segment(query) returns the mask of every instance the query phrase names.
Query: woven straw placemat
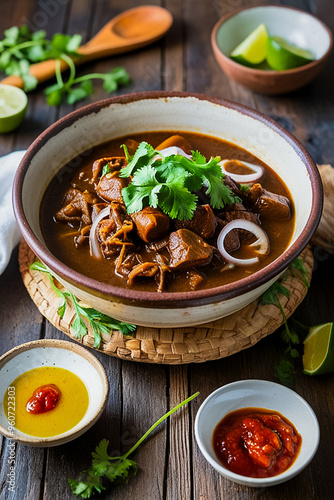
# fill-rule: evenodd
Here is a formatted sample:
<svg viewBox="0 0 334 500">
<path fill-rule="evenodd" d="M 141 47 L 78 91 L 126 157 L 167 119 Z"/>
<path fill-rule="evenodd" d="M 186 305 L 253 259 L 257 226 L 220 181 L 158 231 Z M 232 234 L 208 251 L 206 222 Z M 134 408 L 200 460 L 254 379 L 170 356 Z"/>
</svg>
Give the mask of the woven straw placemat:
<svg viewBox="0 0 334 500">
<path fill-rule="evenodd" d="M 264 305 L 258 299 L 245 308 L 231 315 L 220 320 L 195 327 L 170 329 L 162 328 L 138 327 L 134 336 L 124 336 L 120 331 L 111 331 L 109 335 L 103 335 L 99 350 L 109 355 L 134 361 L 164 364 L 181 364 L 219 359 L 231 355 L 254 345 L 260 340 L 275 331 L 283 322 L 283 317 L 278 307 L 274 305 Z M 75 313 L 72 303 L 68 303 L 64 317 L 60 318 L 57 312 L 60 300 L 51 287 L 49 279 L 45 273 L 31 270 L 29 267 L 36 257 L 23 240 L 19 250 L 19 263 L 23 281 L 31 297 L 41 313 L 46 318 L 58 329 L 73 339 L 78 341 L 71 329 Z M 290 316 L 301 302 L 308 291 L 300 276 L 289 273 L 284 279 L 284 285 L 290 292 L 289 299 L 283 295 L 279 297 L 286 316 Z M 313 267 L 313 256 L 310 248 L 306 248 L 301 255 L 310 281 Z M 80 342 L 92 348 L 94 344 L 94 335 L 88 324 L 88 333 Z M 58 288 L 63 289 L 62 285 L 57 283 Z"/>
</svg>

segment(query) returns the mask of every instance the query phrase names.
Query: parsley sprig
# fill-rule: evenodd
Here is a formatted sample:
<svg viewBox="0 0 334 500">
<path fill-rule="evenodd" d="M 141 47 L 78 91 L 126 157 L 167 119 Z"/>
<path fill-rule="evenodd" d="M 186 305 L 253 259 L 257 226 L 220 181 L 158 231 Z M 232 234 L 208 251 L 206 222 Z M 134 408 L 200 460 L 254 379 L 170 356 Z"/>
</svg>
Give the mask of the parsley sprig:
<svg viewBox="0 0 334 500">
<path fill-rule="evenodd" d="M 111 330 L 119 330 L 125 335 L 132 335 L 137 326 L 116 320 L 92 308 L 82 307 L 74 295 L 70 291 L 62 292 L 55 284 L 54 279 L 55 275 L 41 261 L 37 260 L 30 265 L 30 269 L 42 272 L 47 274 L 49 278 L 51 286 L 56 295 L 62 300 L 57 310 L 58 315 L 63 319 L 66 309 L 68 300 L 72 301 L 75 311 L 75 316 L 71 326 L 76 338 L 81 339 L 88 333 L 88 329 L 83 317 L 90 325 L 94 334 L 94 347 L 99 348 L 101 344 L 101 334 L 105 334 L 110 335 Z"/>
<path fill-rule="evenodd" d="M 285 347 L 279 363 L 275 367 L 276 374 L 280 382 L 286 385 L 291 385 L 295 372 L 294 361 L 301 356 L 299 347 L 306 336 L 309 328 L 292 318 L 287 319 L 279 297 L 280 293 L 288 298 L 290 297 L 290 291 L 283 285 L 276 280 L 271 286 L 261 297 L 262 304 L 275 304 L 280 310 L 283 318 L 284 324 L 280 334 L 282 341 Z M 308 289 L 310 284 L 307 279 L 307 271 L 301 258 L 297 257 L 289 266 L 288 272 L 298 275 Z M 286 278 L 286 272 L 282 279 Z"/>
<path fill-rule="evenodd" d="M 128 481 L 130 472 L 136 474 L 138 467 L 137 463 L 128 458 L 141 444 L 155 428 L 180 408 L 198 396 L 200 392 L 197 392 L 179 404 L 168 412 L 153 424 L 129 451 L 120 457 L 113 457 L 108 454 L 108 449 L 109 441 L 105 439 L 101 441 L 92 453 L 92 464 L 90 468 L 80 474 L 78 481 L 73 479 L 68 479 L 72 492 L 78 497 L 85 498 L 89 498 L 96 492 L 100 493 L 107 489 L 102 479 L 108 479 L 111 484 L 117 481 Z"/>
<path fill-rule="evenodd" d="M 78 33 L 72 36 L 59 33 L 54 34 L 51 40 L 46 38 L 46 33 L 43 29 L 32 33 L 27 26 L 24 25 L 20 27 L 14 26 L 4 31 L 5 38 L 0 41 L 0 69 L 8 75 L 16 75 L 21 77 L 24 83 L 24 90 L 28 92 L 36 88 L 38 81 L 30 72 L 30 65 L 36 63 L 51 59 L 56 59 L 56 83 L 45 90 L 48 105 L 56 106 L 66 99 L 68 104 L 72 104 L 88 96 L 93 93 L 92 79 L 103 79 L 103 88 L 108 92 L 115 92 L 119 85 L 128 85 L 131 79 L 124 68 L 117 67 L 107 73 L 92 73 L 76 78 L 76 71 L 73 58 L 79 58 L 78 49 L 83 38 Z M 68 80 L 64 82 L 61 72 L 61 65 L 62 61 L 68 65 L 70 72 Z"/>
<path fill-rule="evenodd" d="M 217 209 L 222 208 L 227 204 L 232 204 L 241 200 L 232 193 L 229 187 L 223 184 L 224 175 L 219 164 L 220 156 L 212 158 L 207 162 L 205 157 L 197 151 L 192 151 L 192 160 L 180 155 L 173 155 L 166 157 L 146 142 L 141 142 L 133 156 L 129 155 L 126 145 L 122 145 L 129 164 L 119 172 L 121 177 L 132 177 L 131 183 L 121 191 L 128 213 L 134 213 L 142 210 L 145 206 L 158 207 L 173 219 L 185 220 L 191 219 L 196 208 L 198 197 L 196 193 L 203 187 L 210 198 L 211 207 Z"/>
</svg>

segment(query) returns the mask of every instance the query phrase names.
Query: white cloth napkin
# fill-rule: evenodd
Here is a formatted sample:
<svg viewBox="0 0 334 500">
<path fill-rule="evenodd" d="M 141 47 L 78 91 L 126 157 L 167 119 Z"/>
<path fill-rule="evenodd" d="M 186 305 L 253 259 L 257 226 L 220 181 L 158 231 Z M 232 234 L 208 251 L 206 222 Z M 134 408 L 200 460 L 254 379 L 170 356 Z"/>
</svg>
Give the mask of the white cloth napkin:
<svg viewBox="0 0 334 500">
<path fill-rule="evenodd" d="M 12 202 L 12 187 L 15 174 L 18 166 L 25 152 L 26 151 L 17 151 L 0 158 L 0 275 L 4 271 L 9 261 L 13 249 L 19 242 L 21 235 L 13 213 Z"/>
</svg>

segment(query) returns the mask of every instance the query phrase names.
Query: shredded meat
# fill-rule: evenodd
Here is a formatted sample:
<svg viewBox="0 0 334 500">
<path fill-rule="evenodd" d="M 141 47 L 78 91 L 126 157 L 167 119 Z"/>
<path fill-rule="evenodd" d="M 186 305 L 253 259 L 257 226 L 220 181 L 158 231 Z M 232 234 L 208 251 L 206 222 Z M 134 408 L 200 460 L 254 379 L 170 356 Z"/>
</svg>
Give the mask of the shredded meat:
<svg viewBox="0 0 334 500">
<path fill-rule="evenodd" d="M 157 254 L 157 261 L 153 262 L 144 262 L 140 263 L 133 267 L 133 268 L 128 275 L 128 284 L 132 285 L 134 280 L 138 278 L 150 278 L 154 277 L 158 283 L 157 291 L 162 292 L 164 287 L 165 277 L 166 273 L 170 271 L 163 256 Z"/>
<path fill-rule="evenodd" d="M 97 229 L 98 238 L 101 244 L 101 249 L 104 256 L 109 257 L 115 254 L 119 253 L 119 259 L 116 264 L 116 269 L 120 266 L 124 257 L 126 247 L 132 246 L 134 245 L 129 236 L 133 228 L 133 223 L 131 219 L 128 215 L 123 205 L 116 203 L 111 203 L 110 217 L 101 221 L 98 226 Z"/>
<path fill-rule="evenodd" d="M 96 183 L 104 166 L 108 165 L 110 173 L 116 170 L 118 171 L 127 164 L 126 158 L 124 157 L 104 157 L 106 158 L 101 158 L 95 161 L 94 162 L 92 166 L 92 176 L 91 181 L 92 183 Z"/>
</svg>

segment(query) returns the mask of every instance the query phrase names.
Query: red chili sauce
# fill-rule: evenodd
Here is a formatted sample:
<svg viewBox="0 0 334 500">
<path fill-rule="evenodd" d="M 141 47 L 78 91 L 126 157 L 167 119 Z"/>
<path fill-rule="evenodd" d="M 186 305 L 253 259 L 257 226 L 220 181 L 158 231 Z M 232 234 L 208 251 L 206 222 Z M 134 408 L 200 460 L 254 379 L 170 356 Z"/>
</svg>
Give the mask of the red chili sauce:
<svg viewBox="0 0 334 500">
<path fill-rule="evenodd" d="M 61 392 L 57 386 L 53 384 L 39 386 L 33 393 L 32 397 L 28 401 L 26 407 L 27 412 L 35 414 L 45 413 L 54 409 L 58 403 L 61 395 Z"/>
<path fill-rule="evenodd" d="M 226 468 L 234 473 L 249 477 L 261 478 L 275 476 L 283 472 L 291 466 L 300 451 L 302 439 L 293 424 L 280 413 L 260 408 L 244 408 L 232 412 L 225 416 L 216 427 L 213 434 L 213 447 L 217 457 Z"/>
</svg>

